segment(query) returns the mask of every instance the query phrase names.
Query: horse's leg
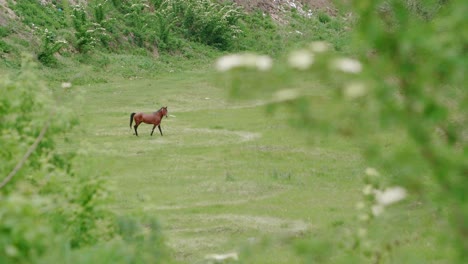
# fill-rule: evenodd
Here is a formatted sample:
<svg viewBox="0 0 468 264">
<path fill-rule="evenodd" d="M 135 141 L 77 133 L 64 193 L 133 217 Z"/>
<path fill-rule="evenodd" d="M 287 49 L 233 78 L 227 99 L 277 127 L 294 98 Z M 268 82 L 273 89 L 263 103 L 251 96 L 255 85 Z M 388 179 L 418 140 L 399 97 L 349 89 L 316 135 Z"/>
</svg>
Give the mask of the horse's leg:
<svg viewBox="0 0 468 264">
<path fill-rule="evenodd" d="M 160 125 L 158 125 L 158 128 L 160 132 L 161 136 L 163 136 L 163 135 Z M 153 129 L 154 131 L 154 128 Z"/>
<path fill-rule="evenodd" d="M 150 135 L 152 136 L 155 128 L 156 126 L 155 124 L 153 127 Z"/>
<path fill-rule="evenodd" d="M 138 136 L 137 128 L 139 124 L 140 123 L 137 123 L 134 125 L 135 135 Z"/>
</svg>

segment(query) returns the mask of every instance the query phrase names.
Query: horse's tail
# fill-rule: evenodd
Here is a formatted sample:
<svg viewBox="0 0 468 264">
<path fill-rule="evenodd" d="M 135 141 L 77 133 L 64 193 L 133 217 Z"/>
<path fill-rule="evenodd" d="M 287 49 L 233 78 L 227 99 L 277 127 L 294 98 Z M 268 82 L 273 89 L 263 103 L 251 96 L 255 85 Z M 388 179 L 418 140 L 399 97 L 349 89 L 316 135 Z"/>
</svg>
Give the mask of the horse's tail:
<svg viewBox="0 0 468 264">
<path fill-rule="evenodd" d="M 130 118 L 130 129 L 131 127 L 133 122 L 133 118 L 136 113 L 131 113 Z"/>
</svg>

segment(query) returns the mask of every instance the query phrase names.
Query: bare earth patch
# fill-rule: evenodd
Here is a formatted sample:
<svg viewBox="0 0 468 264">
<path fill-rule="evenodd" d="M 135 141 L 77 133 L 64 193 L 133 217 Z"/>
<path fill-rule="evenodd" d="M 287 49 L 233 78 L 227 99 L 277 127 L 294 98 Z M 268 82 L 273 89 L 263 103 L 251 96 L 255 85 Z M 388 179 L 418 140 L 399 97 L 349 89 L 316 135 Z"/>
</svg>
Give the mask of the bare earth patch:
<svg viewBox="0 0 468 264">
<path fill-rule="evenodd" d="M 273 1 L 269 0 L 234 0 L 232 1 L 245 8 L 246 11 L 250 12 L 256 10 L 260 10 L 271 15 L 274 18 L 279 18 L 281 13 L 292 8 L 296 8 L 299 12 L 308 13 L 309 9 L 313 12 L 317 10 L 325 11 L 330 14 L 334 14 L 336 10 L 331 0 L 277 0 Z"/>
</svg>

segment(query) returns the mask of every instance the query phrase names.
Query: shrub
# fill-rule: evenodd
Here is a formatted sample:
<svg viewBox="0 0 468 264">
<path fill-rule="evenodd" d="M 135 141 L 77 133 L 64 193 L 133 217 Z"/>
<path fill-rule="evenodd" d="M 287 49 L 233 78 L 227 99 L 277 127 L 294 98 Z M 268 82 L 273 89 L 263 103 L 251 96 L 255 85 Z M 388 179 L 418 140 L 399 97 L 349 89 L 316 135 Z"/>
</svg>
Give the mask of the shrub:
<svg viewBox="0 0 468 264">
<path fill-rule="evenodd" d="M 318 13 L 318 19 L 320 22 L 325 24 L 326 23 L 330 22 L 331 20 L 330 16 L 326 13 L 321 11 L 319 12 Z"/>
<path fill-rule="evenodd" d="M 48 66 L 52 66 L 56 64 L 57 60 L 55 59 L 54 54 L 56 53 L 63 47 L 67 44 L 67 42 L 63 40 L 56 40 L 56 35 L 52 32 L 47 29 L 45 29 L 43 38 L 43 42 L 42 49 L 39 53 L 38 56 L 38 60 L 43 64 Z"/>
<path fill-rule="evenodd" d="M 0 251 L 0 259 L 2 263 L 31 263 L 61 241 L 61 235 L 55 232 L 55 225 L 50 223 L 52 219 L 44 216 L 50 216 L 50 212 L 55 212 L 61 207 L 57 201 L 66 200 L 66 193 L 47 193 L 47 186 L 63 176 L 68 176 L 66 172 L 69 163 L 61 159 L 59 154 L 55 150 L 54 136 L 61 134 L 75 124 L 75 120 L 66 114 L 68 111 L 57 113 L 57 120 L 48 118 L 54 111 L 55 107 L 49 90 L 32 74 L 31 64 L 28 59 L 23 65 L 21 73 L 16 79 L 10 80 L 0 79 L 0 90 L 2 94 L 0 101 L 0 142 L 2 146 L 0 157 L 4 161 L 0 167 L 0 174 L 11 176 L 6 179 L 2 179 L 0 201 L 0 216 L 2 224 L 0 228 L 0 247 L 4 249 Z M 26 161 L 15 174 L 13 169 L 33 145 L 34 140 L 40 140 Z M 41 131 L 48 131 L 43 135 Z"/>
<path fill-rule="evenodd" d="M 95 48 L 98 43 L 98 40 L 105 45 L 107 45 L 109 39 L 107 35 L 106 30 L 101 24 L 90 21 L 87 13 L 84 6 L 80 5 L 73 6 L 73 12 L 72 16 L 73 24 L 75 31 L 75 48 L 81 53 L 85 53 L 89 52 Z M 97 18 L 103 23 L 105 22 L 104 17 L 104 9 L 98 5 L 95 10 L 97 14 L 96 20 Z"/>
<path fill-rule="evenodd" d="M 184 33 L 187 38 L 193 40 L 224 50 L 231 48 L 235 39 L 240 35 L 239 20 L 242 14 L 239 8 L 238 8 L 233 4 L 229 5 L 229 4 L 222 5 L 208 0 L 192 0 L 183 5 L 180 0 L 178 5 L 182 5 L 183 13 L 179 14 L 181 22 L 184 27 Z"/>
</svg>

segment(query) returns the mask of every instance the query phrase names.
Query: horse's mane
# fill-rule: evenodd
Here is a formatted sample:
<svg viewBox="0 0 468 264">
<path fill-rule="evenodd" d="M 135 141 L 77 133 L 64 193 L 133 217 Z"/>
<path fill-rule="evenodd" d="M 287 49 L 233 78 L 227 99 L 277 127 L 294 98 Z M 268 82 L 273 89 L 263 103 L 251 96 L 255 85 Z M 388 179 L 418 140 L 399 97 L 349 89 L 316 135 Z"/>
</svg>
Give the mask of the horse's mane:
<svg viewBox="0 0 468 264">
<path fill-rule="evenodd" d="M 153 113 L 158 113 L 162 111 L 163 108 L 165 108 L 165 107 L 161 107 L 160 109 Z"/>
</svg>

